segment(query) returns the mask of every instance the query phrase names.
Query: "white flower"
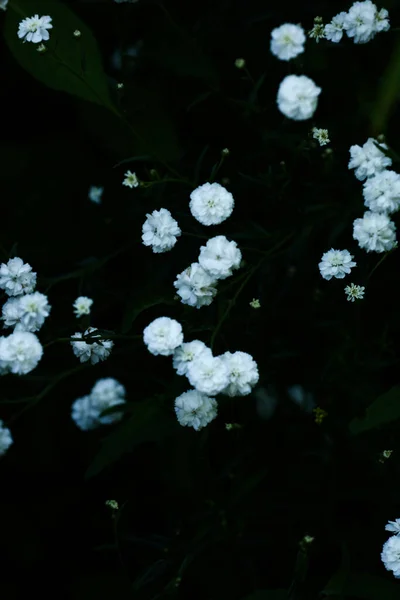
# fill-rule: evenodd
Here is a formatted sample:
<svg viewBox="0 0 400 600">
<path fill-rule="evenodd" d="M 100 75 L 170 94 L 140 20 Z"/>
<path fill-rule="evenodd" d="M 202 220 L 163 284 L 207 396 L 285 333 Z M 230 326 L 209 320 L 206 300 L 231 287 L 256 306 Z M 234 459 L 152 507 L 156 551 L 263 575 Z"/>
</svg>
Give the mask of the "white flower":
<svg viewBox="0 0 400 600">
<path fill-rule="evenodd" d="M 15 326 L 18 322 L 20 318 L 20 308 L 19 297 L 15 298 L 9 298 L 2 308 L 2 318 L 4 322 L 4 327 L 11 327 Z"/>
<path fill-rule="evenodd" d="M 277 102 L 279 110 L 287 117 L 294 120 L 305 120 L 312 117 L 317 107 L 318 97 L 321 92 L 321 88 L 315 85 L 313 81 L 306 76 L 288 75 L 282 81 L 278 89 Z"/>
<path fill-rule="evenodd" d="M 190 363 L 187 373 L 187 376 L 191 385 L 200 392 L 210 395 L 215 395 L 222 392 L 229 384 L 229 372 L 225 361 L 220 357 L 213 357 L 206 353 L 203 353 Z"/>
<path fill-rule="evenodd" d="M 170 211 L 162 207 L 159 211 L 155 210 L 153 213 L 145 215 L 147 218 L 142 227 L 142 241 L 145 246 L 152 246 L 153 252 L 156 253 L 161 253 L 172 249 L 177 241 L 177 237 L 181 235 L 181 231 L 176 220 L 171 215 Z"/>
<path fill-rule="evenodd" d="M 24 41 L 36 43 L 49 40 L 49 29 L 54 28 L 51 23 L 52 19 L 50 16 L 44 16 L 40 17 L 36 14 L 32 17 L 23 19 L 19 24 L 18 37 L 21 39 L 25 38 Z"/>
<path fill-rule="evenodd" d="M 98 418 L 99 424 L 110 424 L 118 421 L 122 418 L 123 414 L 122 412 L 114 412 L 107 415 L 101 416 L 102 412 L 111 407 L 125 403 L 125 396 L 126 392 L 125 387 L 114 378 L 102 378 L 97 381 L 93 387 L 91 393 L 92 404 L 98 409 Z"/>
<path fill-rule="evenodd" d="M 395 521 L 389 521 L 387 525 L 385 526 L 385 530 L 388 531 L 395 533 L 397 534 L 395 535 L 400 535 L 400 519 L 395 519 Z"/>
<path fill-rule="evenodd" d="M 304 46 L 306 38 L 303 28 L 298 25 L 286 23 L 271 31 L 271 40 L 270 47 L 271 53 L 277 57 L 278 59 L 287 61 L 304 52 Z"/>
<path fill-rule="evenodd" d="M 324 279 L 329 280 L 333 277 L 341 279 L 345 277 L 345 275 L 350 273 L 352 267 L 356 266 L 356 262 L 352 261 L 353 256 L 346 250 L 337 250 L 331 249 L 323 254 L 319 265 L 320 273 Z"/>
<path fill-rule="evenodd" d="M 379 253 L 388 251 L 394 248 L 396 241 L 396 226 L 385 213 L 364 212 L 363 218 L 359 218 L 354 221 L 353 228 L 353 238 L 358 241 L 359 246 L 369 252 L 374 251 Z"/>
<path fill-rule="evenodd" d="M 388 571 L 392 571 L 395 578 L 400 578 L 400 537 L 396 535 L 392 536 L 384 543 L 381 555 L 381 559 L 385 567 Z"/>
<path fill-rule="evenodd" d="M 238 351 L 233 353 L 229 352 L 224 353 L 221 357 L 224 361 L 229 373 L 229 383 L 222 393 L 229 396 L 244 396 L 250 394 L 253 388 L 257 383 L 259 379 L 258 367 L 252 356 L 244 352 Z"/>
<path fill-rule="evenodd" d="M 89 327 L 84 333 L 85 337 L 90 336 L 90 341 L 71 341 L 71 345 L 75 356 L 79 358 L 80 362 L 86 362 L 90 360 L 92 364 L 97 364 L 98 362 L 106 360 L 110 354 L 114 344 L 112 340 L 106 340 L 102 339 L 94 342 L 95 339 L 100 337 L 100 334 L 93 335 L 93 332 L 97 331 L 97 328 Z M 82 333 L 78 332 L 71 337 L 76 338 L 81 338 L 83 337 Z"/>
<path fill-rule="evenodd" d="M 191 200 L 189 205 L 192 216 L 202 224 L 207 226 L 220 224 L 228 218 L 232 213 L 234 206 L 234 199 L 231 193 L 218 183 L 208 183 L 208 182 L 194 189 L 190 196 Z"/>
<path fill-rule="evenodd" d="M 377 142 L 374 138 L 369 138 L 365 144 L 361 147 L 357 145 L 351 146 L 350 151 L 351 158 L 347 167 L 350 169 L 354 168 L 356 177 L 361 181 L 376 174 L 392 164 L 392 160 L 388 157 L 376 146 Z M 382 149 L 387 149 L 387 145 L 382 143 L 378 144 Z"/>
<path fill-rule="evenodd" d="M 9 363 L 1 358 L 7 356 L 7 338 L 1 335 L 0 340 L 0 376 L 10 373 L 10 367 Z"/>
<path fill-rule="evenodd" d="M 365 291 L 365 287 L 364 286 L 360 286 L 353 283 L 352 283 L 348 286 L 346 286 L 344 290 L 348 301 L 355 302 L 356 299 L 363 299 Z"/>
<path fill-rule="evenodd" d="M 315 127 L 313 129 L 312 128 L 313 138 L 317 140 L 321 146 L 327 145 L 330 141 L 329 137 L 329 133 L 327 129 L 319 129 Z"/>
<path fill-rule="evenodd" d="M 11 373 L 21 375 L 29 373 L 36 367 L 43 355 L 43 349 L 36 335 L 29 332 L 17 331 L 2 339 L 0 345 L 0 363 L 4 369 Z"/>
<path fill-rule="evenodd" d="M 203 269 L 207 271 L 215 279 L 224 279 L 232 274 L 232 271 L 240 267 L 242 256 L 240 251 L 235 241 L 228 241 L 226 237 L 222 235 L 209 239 L 206 245 L 200 248 L 199 263 Z"/>
<path fill-rule="evenodd" d="M 198 308 L 210 305 L 217 292 L 215 279 L 197 263 L 192 263 L 191 266 L 178 275 L 173 285 L 177 289 L 177 293 L 181 298 L 182 303 Z"/>
<path fill-rule="evenodd" d="M 363 186 L 363 193 L 366 206 L 373 212 L 382 212 L 390 214 L 400 209 L 400 175 L 393 171 L 389 170 L 383 170 L 372 177 L 367 179 Z"/>
<path fill-rule="evenodd" d="M 175 399 L 175 410 L 178 421 L 182 426 L 187 426 L 192 427 L 197 431 L 204 427 L 217 417 L 217 404 L 216 400 L 196 390 L 189 390 Z"/>
<path fill-rule="evenodd" d="M 14 323 L 10 323 L 10 314 L 8 316 L 8 322 L 12 325 L 16 325 L 16 331 L 23 331 L 36 332 L 41 328 L 45 320 L 50 315 L 51 306 L 49 305 L 47 296 L 38 292 L 34 292 L 34 293 L 16 298 L 11 298 L 3 308 L 3 312 L 8 302 L 13 302 L 10 312 L 15 314 L 18 311 L 18 319 Z"/>
<path fill-rule="evenodd" d="M 387 10 L 385 9 L 381 9 L 380 11 L 376 13 L 375 20 L 375 31 L 378 32 L 387 31 L 390 29 L 389 14 Z"/>
<path fill-rule="evenodd" d="M 93 203 L 100 204 L 102 199 L 103 191 L 104 193 L 104 188 L 100 186 L 99 187 L 95 186 L 91 186 L 88 192 L 88 196 L 89 200 L 93 202 Z"/>
<path fill-rule="evenodd" d="M 89 315 L 91 311 L 91 306 L 93 305 L 93 301 L 91 298 L 84 296 L 80 296 L 74 301 L 73 305 L 74 311 L 73 311 L 77 318 L 78 318 L 84 315 Z"/>
<path fill-rule="evenodd" d="M 32 267 L 27 263 L 23 263 L 22 258 L 16 257 L 9 260 L 7 264 L 2 263 L 0 267 L 0 288 L 4 290 L 8 296 L 17 296 L 25 293 L 29 293 L 34 291 L 36 284 L 36 273 L 32 272 Z"/>
<path fill-rule="evenodd" d="M 341 12 L 333 17 L 331 22 L 325 26 L 325 37 L 330 41 L 337 43 L 341 40 L 343 35 L 344 23 L 347 13 L 345 12 Z"/>
<path fill-rule="evenodd" d="M 371 40 L 374 36 L 376 32 L 375 26 L 375 22 L 377 11 L 376 5 L 371 2 L 371 0 L 366 0 L 362 2 L 354 2 L 354 3 L 349 10 L 345 18 L 344 27 L 348 36 L 354 39 L 354 43 L 365 43 Z"/>
<path fill-rule="evenodd" d="M 72 405 L 71 416 L 78 428 L 85 431 L 94 429 L 99 426 L 98 419 L 99 415 L 99 411 L 92 401 L 91 395 L 86 395 L 76 400 Z"/>
<path fill-rule="evenodd" d="M 195 340 L 191 342 L 184 343 L 175 349 L 173 356 L 173 368 L 176 369 L 178 375 L 187 375 L 188 368 L 191 362 L 202 354 L 205 353 L 212 356 L 211 350 L 200 340 Z"/>
<path fill-rule="evenodd" d="M 0 9 L 4 10 L 4 12 L 7 8 L 8 2 L 10 0 L 0 0 Z"/>
<path fill-rule="evenodd" d="M 173 354 L 175 349 L 183 343 L 183 336 L 181 324 L 175 320 L 167 317 L 159 317 L 153 321 L 144 329 L 143 338 L 145 344 L 150 352 L 155 355 L 159 355 L 168 356 Z"/>
<path fill-rule="evenodd" d="M 3 421 L 1 419 L 0 421 L 0 456 L 4 455 L 13 442 L 13 439 L 11 433 L 9 429 L 3 425 Z"/>
<path fill-rule="evenodd" d="M 135 188 L 139 186 L 139 181 L 135 173 L 129 170 L 124 174 L 125 179 L 123 181 L 122 185 L 126 186 L 130 188 Z"/>
</svg>

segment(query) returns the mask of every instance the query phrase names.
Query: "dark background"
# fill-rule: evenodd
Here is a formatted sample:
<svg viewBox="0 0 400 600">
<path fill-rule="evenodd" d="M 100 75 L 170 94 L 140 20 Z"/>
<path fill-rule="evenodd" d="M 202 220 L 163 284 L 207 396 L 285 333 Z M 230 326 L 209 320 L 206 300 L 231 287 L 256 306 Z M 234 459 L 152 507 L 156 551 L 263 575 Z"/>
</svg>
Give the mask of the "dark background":
<svg viewBox="0 0 400 600">
<path fill-rule="evenodd" d="M 327 21 L 350 4 L 317 1 L 307 3 L 217 0 L 192 3 L 167 0 L 163 5 L 142 0 L 132 6 L 84 0 L 66 3 L 94 31 L 113 96 L 126 122 L 99 106 L 45 86 L 20 67 L 2 40 L 1 220 L 1 260 L 19 255 L 38 272 L 38 290 L 48 294 L 53 311 L 39 335 L 43 345 L 79 330 L 71 304 L 80 293 L 94 298 L 91 325 L 138 337 L 153 318 L 165 314 L 181 321 L 187 341 L 196 337 L 207 342 L 243 281 L 241 271 L 222 288 L 212 306 L 197 311 L 174 300 L 174 277 L 197 258 L 199 246 L 212 236 L 222 234 L 239 242 L 248 271 L 272 248 L 282 244 L 260 266 L 242 290 L 216 338 L 215 352 L 242 350 L 252 354 L 260 367 L 260 388 L 277 400 L 262 417 L 259 392 L 245 398 L 221 399 L 218 419 L 200 433 L 176 425 L 172 401 L 188 387 L 173 371 L 169 359 L 151 356 L 139 340 L 120 339 L 106 363 L 81 368 L 68 343 L 51 344 L 36 371 L 24 377 L 5 376 L 1 380 L 0 416 L 10 427 L 15 442 L 1 462 L 1 562 L 0 595 L 8 600 L 22 596 L 24 587 L 70 598 L 162 598 L 243 599 L 258 590 L 269 590 L 258 598 L 277 598 L 270 590 L 287 590 L 278 598 L 317 599 L 336 572 L 352 585 L 341 587 L 345 598 L 395 598 L 399 588 L 379 560 L 386 521 L 400 516 L 398 421 L 359 435 L 350 435 L 349 425 L 376 398 L 398 384 L 400 319 L 397 251 L 368 276 L 381 257 L 361 252 L 352 238 L 352 221 L 363 214 L 362 186 L 347 168 L 349 146 L 382 132 L 393 150 L 399 152 L 397 93 L 389 74 L 396 73 L 398 32 L 381 33 L 367 45 L 307 41 L 306 52 L 287 64 L 269 53 L 270 30 L 284 22 L 300 23 L 309 31 L 317 14 Z M 70 419 L 71 402 L 88 392 L 97 378 L 114 376 L 127 387 L 129 413 L 121 425 L 83 434 Z M 231 150 L 216 178 L 234 194 L 236 205 L 231 219 L 209 230 L 193 220 L 187 207 L 191 190 L 207 180 L 224 147 Z M 274 104 L 279 83 L 288 72 L 308 74 L 323 89 L 314 119 L 302 123 L 285 120 Z M 157 256 L 140 243 L 141 227 L 147 213 L 159 207 L 169 208 L 185 233 L 171 252 Z M 349 249 L 359 265 L 345 281 L 367 286 L 363 302 L 347 303 L 342 280 L 322 281 L 317 267 L 321 254 L 332 247 Z M 131 190 L 121 185 L 125 170 L 135 170 L 140 180 L 151 182 L 150 169 L 157 169 L 160 178 L 171 177 L 166 163 L 188 180 Z M 328 414 L 320 426 L 313 413 L 291 402 L 286 389 L 299 383 Z M 313 144 L 309 133 L 312 125 L 329 129 L 331 154 Z M 112 66 L 112 52 L 137 45 L 137 57 L 123 57 L 121 70 Z M 89 185 L 104 185 L 103 204 L 95 205 L 86 198 Z M 393 0 L 386 3 L 393 27 L 400 26 L 400 6 Z M 246 58 L 249 75 L 233 66 L 238 57 Z M 115 498 L 121 507 L 115 516 L 104 502 Z M 306 534 L 316 538 L 305 551 L 299 544 Z M 241 423 L 241 430 L 225 431 L 225 423 Z M 100 450 L 92 477 L 84 476 Z M 254 311 L 248 302 L 259 297 L 262 307 Z M 380 463 L 381 452 L 393 449 L 391 458 Z M 125 124 L 128 120 L 140 134 L 140 141 Z M 383 109 L 388 94 L 394 97 Z"/>
</svg>

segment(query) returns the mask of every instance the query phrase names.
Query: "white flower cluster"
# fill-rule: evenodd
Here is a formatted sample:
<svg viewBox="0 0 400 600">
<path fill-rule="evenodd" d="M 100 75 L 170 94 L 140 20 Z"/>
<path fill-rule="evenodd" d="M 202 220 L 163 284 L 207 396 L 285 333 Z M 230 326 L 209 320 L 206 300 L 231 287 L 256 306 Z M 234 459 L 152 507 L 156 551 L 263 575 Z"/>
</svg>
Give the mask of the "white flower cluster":
<svg viewBox="0 0 400 600">
<path fill-rule="evenodd" d="M 35 291 L 37 275 L 32 271 L 32 267 L 28 264 L 23 262 L 21 258 L 16 257 L 0 265 L 0 287 L 10 297 L 2 307 L 2 318 L 5 327 L 14 327 L 13 333 L 7 336 L 0 337 L 0 374 L 12 373 L 21 375 L 29 373 L 36 367 L 43 354 L 43 349 L 35 333 L 40 329 L 49 315 L 51 309 L 47 296 Z"/>
<path fill-rule="evenodd" d="M 13 441 L 11 433 L 9 429 L 3 425 L 3 421 L 1 419 L 0 421 L 0 456 L 4 455 L 7 451 L 10 446 L 12 445 Z"/>
<path fill-rule="evenodd" d="M 191 213 L 195 219 L 205 226 L 217 225 L 229 218 L 233 211 L 234 205 L 234 199 L 232 195 L 226 188 L 215 182 L 211 183 L 208 182 L 196 188 L 191 194 L 189 206 Z"/>
<path fill-rule="evenodd" d="M 386 252 L 394 248 L 396 243 L 396 227 L 393 221 L 388 216 L 400 209 L 400 175 L 394 171 L 386 168 L 391 166 L 392 162 L 391 158 L 386 155 L 387 145 L 379 142 L 370 137 L 362 147 L 355 145 L 350 148 L 350 154 L 349 169 L 355 169 L 355 174 L 358 180 L 364 181 L 363 188 L 364 204 L 368 209 L 361 218 L 354 219 L 353 228 L 353 237 L 358 243 L 360 247 L 368 252 Z"/>
<path fill-rule="evenodd" d="M 192 264 L 176 277 L 174 284 L 182 303 L 198 308 L 210 305 L 217 292 L 217 284 L 219 280 L 223 280 L 232 275 L 233 271 L 239 268 L 242 257 L 241 252 L 235 241 L 229 241 L 226 237 L 221 235 L 208 240 L 205 246 L 201 246 L 198 262 Z"/>
<path fill-rule="evenodd" d="M 183 343 L 183 335 L 180 323 L 167 317 L 161 317 L 156 319 L 147 326 L 143 333 L 144 342 L 151 354 L 168 356 L 173 355 L 173 366 L 178 375 L 186 376 L 193 389 L 188 391 L 176 398 L 175 403 L 175 410 L 179 423 L 184 426 L 190 426 L 198 431 L 217 416 L 217 404 L 214 396 L 221 394 L 232 396 L 244 396 L 250 394 L 253 387 L 257 384 L 259 377 L 257 364 L 251 356 L 244 352 L 227 352 L 223 355 L 214 357 L 211 350 L 201 340 L 195 340 Z"/>
<path fill-rule="evenodd" d="M 91 364 L 96 364 L 107 359 L 110 354 L 114 344 L 112 340 L 102 339 L 100 335 L 95 333 L 98 329 L 90 326 L 82 335 L 81 331 L 76 333 L 71 337 L 75 338 L 70 342 L 75 356 L 78 357 L 81 363 L 86 362 L 90 360 Z M 80 338 L 83 341 L 79 341 Z"/>
<path fill-rule="evenodd" d="M 337 43 L 342 39 L 344 32 L 358 44 L 366 43 L 373 39 L 377 33 L 390 30 L 390 25 L 388 11 L 385 9 L 378 10 L 375 4 L 370 0 L 358 1 L 353 3 L 348 12 L 341 12 L 334 17 L 331 22 L 325 26 L 324 33 L 324 37 L 332 42 Z"/>
<path fill-rule="evenodd" d="M 392 571 L 395 578 L 400 578 L 400 519 L 396 519 L 395 521 L 389 521 L 384 530 L 394 533 L 384 544 L 381 555 L 381 559 L 385 567 L 388 571 Z"/>
<path fill-rule="evenodd" d="M 125 387 L 114 378 L 102 378 L 97 381 L 91 390 L 90 394 L 77 399 L 72 406 L 72 412 L 71 416 L 77 427 L 84 431 L 90 430 L 119 421 L 123 417 L 123 412 L 115 412 L 105 415 L 101 414 L 107 409 L 125 403 Z"/>
<path fill-rule="evenodd" d="M 162 207 L 159 211 L 155 210 L 153 213 L 145 215 L 147 218 L 142 228 L 142 241 L 145 246 L 152 246 L 153 252 L 156 253 L 162 253 L 171 250 L 175 245 L 177 241 L 177 237 L 181 236 L 181 231 L 176 220 L 171 215 L 170 211 Z"/>
<path fill-rule="evenodd" d="M 270 49 L 272 54 L 281 60 L 288 61 L 304 52 L 304 46 L 306 38 L 303 28 L 299 25 L 288 23 L 286 23 L 272 30 L 271 35 Z"/>
<path fill-rule="evenodd" d="M 298 121 L 310 119 L 314 114 L 317 107 L 319 94 L 322 92 L 321 88 L 316 85 L 312 79 L 304 75 L 289 75 L 284 78 L 279 87 L 277 98 L 277 104 L 280 111 L 288 118 Z"/>
</svg>

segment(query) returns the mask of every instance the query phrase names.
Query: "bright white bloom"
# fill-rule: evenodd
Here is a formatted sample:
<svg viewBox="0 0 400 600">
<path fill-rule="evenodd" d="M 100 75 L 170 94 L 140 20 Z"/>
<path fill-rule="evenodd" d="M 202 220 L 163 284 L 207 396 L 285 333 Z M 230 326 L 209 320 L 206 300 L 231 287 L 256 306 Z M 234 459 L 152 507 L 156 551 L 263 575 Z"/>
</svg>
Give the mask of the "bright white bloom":
<svg viewBox="0 0 400 600">
<path fill-rule="evenodd" d="M 92 404 L 98 409 L 98 418 L 99 424 L 110 424 L 118 421 L 122 418 L 123 414 L 122 412 L 114 412 L 108 415 L 101 416 L 102 412 L 111 407 L 125 403 L 125 396 L 126 392 L 125 387 L 114 378 L 103 378 L 98 380 L 92 389 L 91 394 Z"/>
<path fill-rule="evenodd" d="M 51 23 L 52 19 L 50 16 L 43 16 L 41 17 L 37 14 L 32 17 L 23 19 L 19 24 L 18 37 L 21 39 L 25 38 L 24 41 L 36 43 L 49 40 L 49 29 L 54 28 Z"/>
<path fill-rule="evenodd" d="M 230 383 L 229 376 L 229 372 L 225 361 L 220 357 L 213 357 L 206 353 L 203 353 L 190 363 L 187 373 L 187 376 L 191 385 L 200 392 L 210 395 L 215 395 L 222 392 Z"/>
<path fill-rule="evenodd" d="M 337 43 L 342 39 L 343 35 L 344 24 L 347 13 L 345 12 L 341 12 L 333 17 L 331 22 L 325 26 L 325 38 L 332 42 Z"/>
<path fill-rule="evenodd" d="M 173 366 L 176 370 L 178 375 L 187 375 L 188 368 L 191 362 L 200 356 L 200 354 L 205 353 L 212 357 L 212 351 L 200 340 L 196 340 L 183 344 L 175 349 L 173 356 Z"/>
<path fill-rule="evenodd" d="M 232 275 L 232 271 L 240 267 L 242 256 L 240 251 L 235 241 L 228 241 L 226 237 L 222 235 L 209 239 L 206 245 L 200 248 L 199 263 L 214 279 L 223 279 Z"/>
<path fill-rule="evenodd" d="M 93 203 L 100 204 L 102 199 L 103 191 L 104 193 L 104 188 L 100 186 L 99 187 L 95 186 L 91 186 L 88 192 L 88 196 L 89 200 L 93 202 Z"/>
<path fill-rule="evenodd" d="M 367 179 L 363 187 L 363 194 L 366 206 L 373 212 L 382 212 L 390 214 L 399 210 L 400 206 L 400 175 L 391 170 L 383 170 L 372 177 Z"/>
<path fill-rule="evenodd" d="M 187 426 L 192 427 L 197 431 L 204 427 L 217 417 L 217 403 L 215 399 L 203 394 L 196 390 L 189 390 L 175 399 L 175 410 L 178 421 L 182 426 Z"/>
<path fill-rule="evenodd" d="M 393 249 L 396 243 L 396 226 L 385 213 L 364 212 L 363 218 L 359 218 L 354 221 L 353 228 L 353 238 L 358 241 L 359 246 L 369 252 L 373 251 L 380 253 Z"/>
<path fill-rule="evenodd" d="M 229 384 L 223 391 L 224 394 L 232 397 L 235 396 L 244 396 L 250 394 L 253 388 L 257 383 L 259 379 L 258 367 L 252 356 L 244 352 L 238 351 L 233 353 L 229 352 L 224 353 L 221 357 L 224 361 L 228 369 L 229 377 Z"/>
<path fill-rule="evenodd" d="M 278 89 L 277 102 L 279 110 L 287 117 L 294 120 L 305 120 L 312 117 L 317 107 L 318 101 L 318 97 L 321 92 L 321 88 L 317 86 L 309 77 L 303 75 L 299 76 L 295 75 L 288 75 L 282 81 Z"/>
<path fill-rule="evenodd" d="M 381 9 L 380 11 L 376 13 L 375 22 L 375 31 L 377 32 L 388 31 L 390 28 L 389 14 L 387 10 L 385 9 Z"/>
<path fill-rule="evenodd" d="M 0 9 L 4 10 L 4 12 L 7 8 L 8 2 L 10 0 L 0 0 Z"/>
<path fill-rule="evenodd" d="M 94 341 L 95 339 L 100 337 L 100 334 L 92 335 L 98 328 L 90 327 L 84 332 L 84 336 L 81 332 L 76 333 L 71 337 L 76 338 L 82 338 L 90 335 L 90 341 L 71 341 L 71 345 L 75 356 L 79 358 L 80 362 L 86 362 L 90 360 L 92 364 L 97 364 L 98 362 L 106 360 L 110 354 L 114 344 L 112 340 L 102 340 Z"/>
<path fill-rule="evenodd" d="M 129 170 L 124 175 L 125 179 L 124 179 L 122 184 L 130 188 L 135 188 L 139 186 L 139 181 L 135 173 Z"/>
<path fill-rule="evenodd" d="M 315 127 L 313 129 L 312 128 L 313 138 L 317 140 L 321 147 L 322 146 L 327 145 L 330 141 L 329 137 L 329 133 L 327 129 L 319 129 Z"/>
<path fill-rule="evenodd" d="M 354 39 L 354 43 L 365 43 L 371 40 L 374 36 L 376 32 L 375 25 L 377 10 L 376 5 L 371 2 L 371 0 L 366 0 L 362 2 L 354 2 L 354 3 L 349 10 L 345 18 L 344 27 L 348 36 Z"/>
<path fill-rule="evenodd" d="M 392 164 L 392 160 L 388 157 L 376 146 L 377 142 L 374 138 L 369 138 L 365 144 L 361 147 L 357 145 L 351 146 L 350 151 L 351 158 L 347 167 L 350 169 L 354 168 L 356 177 L 361 181 L 376 174 Z M 387 149 L 387 145 L 382 143 L 378 144 L 382 149 Z"/>
<path fill-rule="evenodd" d="M 77 318 L 78 318 L 84 315 L 89 315 L 91 311 L 91 306 L 93 305 L 93 301 L 91 298 L 84 296 L 80 296 L 74 301 L 73 305 L 74 311 L 73 311 Z"/>
<path fill-rule="evenodd" d="M 144 329 L 143 338 L 145 344 L 150 352 L 155 355 L 159 355 L 168 356 L 173 354 L 175 349 L 183 343 L 183 336 L 181 324 L 175 320 L 167 317 L 159 317 L 153 321 Z"/>
<path fill-rule="evenodd" d="M 36 367 L 43 355 L 43 349 L 36 335 L 29 332 L 17 331 L 2 339 L 0 345 L 0 363 L 3 369 L 14 374 L 23 375 L 29 373 Z"/>
<path fill-rule="evenodd" d="M 77 399 L 72 406 L 71 416 L 78 428 L 85 431 L 94 429 L 99 426 L 98 418 L 99 416 L 99 412 L 95 404 L 93 403 L 91 395 L 87 395 Z"/>
<path fill-rule="evenodd" d="M 395 533 L 397 534 L 395 535 L 400 535 L 400 519 L 395 519 L 395 521 L 389 521 L 387 525 L 385 526 L 385 530 L 388 531 Z"/>
<path fill-rule="evenodd" d="M 270 49 L 272 54 L 276 56 L 278 59 L 287 61 L 304 52 L 304 46 L 306 38 L 303 28 L 299 25 L 286 23 L 272 30 L 271 35 Z"/>
<path fill-rule="evenodd" d="M 190 196 L 191 200 L 189 205 L 192 216 L 202 224 L 207 226 L 220 224 L 228 218 L 232 213 L 234 206 L 234 199 L 231 193 L 218 183 L 208 183 L 208 182 L 194 189 Z"/>
<path fill-rule="evenodd" d="M 30 293 L 34 291 L 36 284 L 36 273 L 32 272 L 32 267 L 27 263 L 23 263 L 22 258 L 16 257 L 9 260 L 7 264 L 2 263 L 0 267 L 0 288 L 4 290 L 8 296 L 17 296 L 23 294 Z"/>
<path fill-rule="evenodd" d="M 177 241 L 177 237 L 181 235 L 181 231 L 176 220 L 171 215 L 170 211 L 162 207 L 159 211 L 155 210 L 153 213 L 145 215 L 147 218 L 142 227 L 142 241 L 145 246 L 152 246 L 153 252 L 156 253 L 161 253 L 172 249 Z"/>
<path fill-rule="evenodd" d="M 20 308 L 19 297 L 15 298 L 9 298 L 2 308 L 2 318 L 4 322 L 4 327 L 14 327 L 19 320 L 20 316 Z"/>
<path fill-rule="evenodd" d="M 174 283 L 177 293 L 181 298 L 182 303 L 198 308 L 210 305 L 217 292 L 216 285 L 216 280 L 198 263 L 192 263 L 191 266 L 178 275 Z"/>
<path fill-rule="evenodd" d="M 3 425 L 3 421 L 1 419 L 0 422 L 0 456 L 4 455 L 10 446 L 12 445 L 13 441 L 11 433 L 9 429 Z"/>
<path fill-rule="evenodd" d="M 346 286 L 344 290 L 348 301 L 355 302 L 356 299 L 363 299 L 365 291 L 365 287 L 364 286 L 360 286 L 353 283 L 351 283 L 350 286 Z"/>
<path fill-rule="evenodd" d="M 329 280 L 333 277 L 341 279 L 345 277 L 345 275 L 350 273 L 352 267 L 356 266 L 356 262 L 352 261 L 353 256 L 346 250 L 337 250 L 331 249 L 323 254 L 319 265 L 320 273 L 324 279 Z"/>
<path fill-rule="evenodd" d="M 395 578 L 400 578 L 400 537 L 396 535 L 392 536 L 384 543 L 381 555 L 381 559 L 385 567 L 388 571 L 392 571 Z"/>
<path fill-rule="evenodd" d="M 23 296 L 17 299 L 18 300 L 20 313 L 19 321 L 16 325 L 16 330 L 34 332 L 38 331 L 43 326 L 45 319 L 50 315 L 51 306 L 49 305 L 47 296 L 38 292 L 34 292 L 34 293 Z"/>
</svg>

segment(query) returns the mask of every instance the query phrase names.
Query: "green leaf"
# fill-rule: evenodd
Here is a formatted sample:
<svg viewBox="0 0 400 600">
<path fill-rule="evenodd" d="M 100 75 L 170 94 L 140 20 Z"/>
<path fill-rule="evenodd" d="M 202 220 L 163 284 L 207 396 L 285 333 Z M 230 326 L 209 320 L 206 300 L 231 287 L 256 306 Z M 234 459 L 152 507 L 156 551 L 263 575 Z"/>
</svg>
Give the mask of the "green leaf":
<svg viewBox="0 0 400 600">
<path fill-rule="evenodd" d="M 390 422 L 400 419 L 400 386 L 395 386 L 386 393 L 378 397 L 367 409 L 364 417 L 353 419 L 349 425 L 350 432 L 355 435 L 360 433 L 383 425 Z"/>
<path fill-rule="evenodd" d="M 329 582 L 323 592 L 327 597 L 334 596 L 357 598 L 364 600 L 398 600 L 400 592 L 398 583 L 379 577 L 364 573 L 354 573 L 349 575 L 345 581 L 336 575 Z"/>
<path fill-rule="evenodd" d="M 250 595 L 243 598 L 242 600 L 288 600 L 288 594 L 287 590 L 278 589 L 276 590 L 261 590 L 257 591 Z"/>
<path fill-rule="evenodd" d="M 111 100 L 106 77 L 102 67 L 100 53 L 95 38 L 90 30 L 67 6 L 57 0 L 36 0 L 33 6 L 32 0 L 10 0 L 4 27 L 4 34 L 6 42 L 17 62 L 34 77 L 46 85 L 54 89 L 70 93 L 80 98 L 100 105 L 116 112 Z M 37 52 L 38 44 L 24 42 L 18 38 L 17 34 L 19 22 L 24 18 L 32 16 L 33 13 L 51 16 L 53 27 L 50 31 L 50 40 L 45 43 L 47 51 L 43 53 Z M 78 30 L 82 33 L 78 39 L 73 36 L 74 30 Z"/>
<path fill-rule="evenodd" d="M 157 399 L 140 401 L 131 410 L 131 415 L 127 420 L 123 422 L 104 439 L 101 449 L 86 472 L 86 477 L 89 478 L 99 473 L 105 468 L 117 461 L 123 455 L 131 451 L 140 443 L 159 440 L 175 431 L 177 427 L 176 421 L 166 415 L 162 411 L 162 407 L 159 396 Z"/>
</svg>

